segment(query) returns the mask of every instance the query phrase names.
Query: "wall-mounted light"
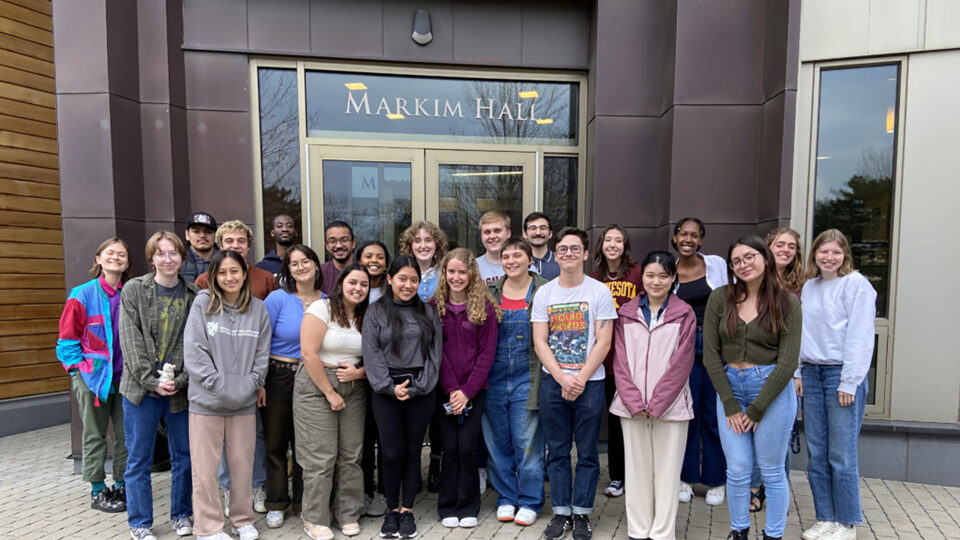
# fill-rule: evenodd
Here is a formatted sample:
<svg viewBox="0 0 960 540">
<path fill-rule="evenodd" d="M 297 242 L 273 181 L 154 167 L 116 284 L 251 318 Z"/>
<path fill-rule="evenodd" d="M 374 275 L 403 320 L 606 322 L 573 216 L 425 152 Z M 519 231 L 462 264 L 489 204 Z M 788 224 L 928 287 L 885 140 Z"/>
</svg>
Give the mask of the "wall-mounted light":
<svg viewBox="0 0 960 540">
<path fill-rule="evenodd" d="M 422 46 L 431 42 L 433 38 L 432 33 L 430 16 L 428 10 L 424 9 L 417 9 L 414 16 L 412 38 L 417 44 Z"/>
</svg>

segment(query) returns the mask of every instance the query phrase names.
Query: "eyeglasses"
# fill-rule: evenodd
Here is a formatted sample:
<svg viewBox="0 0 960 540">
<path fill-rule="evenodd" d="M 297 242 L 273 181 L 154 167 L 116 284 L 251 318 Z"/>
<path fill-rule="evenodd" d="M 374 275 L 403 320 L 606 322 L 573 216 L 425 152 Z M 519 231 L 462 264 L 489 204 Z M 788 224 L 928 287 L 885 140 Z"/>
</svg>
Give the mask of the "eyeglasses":
<svg viewBox="0 0 960 540">
<path fill-rule="evenodd" d="M 329 245 L 334 245 L 341 244 L 346 245 L 350 243 L 353 239 L 350 237 L 345 236 L 338 238 L 326 238 L 325 242 Z"/>
<path fill-rule="evenodd" d="M 301 268 L 307 268 L 314 264 L 312 260 L 308 259 L 307 260 L 301 261 L 290 262 L 288 266 L 292 270 L 297 270 Z"/>
<path fill-rule="evenodd" d="M 529 232 L 533 232 L 538 231 L 547 232 L 551 229 L 549 225 L 530 225 L 525 229 Z"/>
<path fill-rule="evenodd" d="M 729 266 L 732 270 L 736 270 L 740 266 L 753 264 L 757 256 L 761 254 L 755 251 L 750 253 L 746 254 L 741 258 L 730 260 Z"/>
<path fill-rule="evenodd" d="M 562 245 L 564 246 L 556 246 L 556 255 L 564 255 L 568 253 L 574 255 L 578 255 L 583 252 L 583 247 L 580 245 L 572 245 L 568 246 Z"/>
<path fill-rule="evenodd" d="M 181 258 L 180 253 L 176 251 L 168 252 L 160 252 L 155 252 L 153 258 L 158 259 L 177 260 Z"/>
</svg>

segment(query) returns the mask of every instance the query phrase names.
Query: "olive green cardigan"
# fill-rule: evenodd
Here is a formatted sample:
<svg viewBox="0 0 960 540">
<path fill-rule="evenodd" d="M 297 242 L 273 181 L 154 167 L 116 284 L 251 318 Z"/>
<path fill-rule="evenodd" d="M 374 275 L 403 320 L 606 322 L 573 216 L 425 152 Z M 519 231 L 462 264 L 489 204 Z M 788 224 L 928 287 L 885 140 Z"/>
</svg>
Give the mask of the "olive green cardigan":
<svg viewBox="0 0 960 540">
<path fill-rule="evenodd" d="M 530 372 L 530 389 L 526 406 L 527 410 L 538 410 L 539 406 L 539 388 L 541 376 L 541 363 L 536 354 L 532 339 L 532 325 L 531 325 L 530 358 L 529 362 Z M 503 276 L 492 282 L 488 285 L 488 289 L 496 301 L 497 305 L 501 304 L 503 284 L 507 278 Z M 549 282 L 539 275 L 532 271 L 528 273 L 533 277 L 533 291 L 531 295 L 531 300 L 526 309 L 529 318 L 534 296 L 539 288 Z"/>
<path fill-rule="evenodd" d="M 762 387 L 756 398 L 746 409 L 745 413 L 753 422 L 759 422 L 770 404 L 791 382 L 798 363 L 802 331 L 802 314 L 800 302 L 794 295 L 789 295 L 790 309 L 785 316 L 786 330 L 776 334 L 769 332 L 760 326 L 760 321 L 755 319 L 748 324 L 738 317 L 736 331 L 733 336 L 728 336 L 724 328 L 727 286 L 723 286 L 714 290 L 709 297 L 705 312 L 703 334 L 703 359 L 704 365 L 723 404 L 726 416 L 730 416 L 742 410 L 733 393 L 725 373 L 724 364 L 745 362 L 757 365 L 776 365 Z"/>
</svg>

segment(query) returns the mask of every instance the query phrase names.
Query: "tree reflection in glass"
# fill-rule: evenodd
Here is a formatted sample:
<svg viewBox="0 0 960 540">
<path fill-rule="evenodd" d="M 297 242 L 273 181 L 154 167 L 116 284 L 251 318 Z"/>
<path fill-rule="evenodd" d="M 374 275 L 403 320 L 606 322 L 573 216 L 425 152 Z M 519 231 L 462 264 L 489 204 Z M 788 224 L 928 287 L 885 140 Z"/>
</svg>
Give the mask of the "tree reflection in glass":
<svg viewBox="0 0 960 540">
<path fill-rule="evenodd" d="M 288 69 L 260 68 L 258 72 L 260 147 L 263 211 L 264 222 L 261 229 L 264 234 L 265 250 L 271 248 L 268 233 L 272 227 L 272 218 L 282 213 L 291 216 L 302 238 L 300 174 L 296 70 Z"/>
</svg>

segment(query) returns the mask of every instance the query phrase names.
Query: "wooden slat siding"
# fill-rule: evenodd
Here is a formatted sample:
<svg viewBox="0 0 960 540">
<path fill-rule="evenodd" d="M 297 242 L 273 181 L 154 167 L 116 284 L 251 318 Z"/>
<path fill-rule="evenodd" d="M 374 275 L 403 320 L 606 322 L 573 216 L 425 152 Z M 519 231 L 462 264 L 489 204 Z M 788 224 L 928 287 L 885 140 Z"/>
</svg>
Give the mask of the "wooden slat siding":
<svg viewBox="0 0 960 540">
<path fill-rule="evenodd" d="M 33 212 L 58 215 L 60 214 L 60 202 L 56 200 L 35 198 L 11 195 L 0 194 L 0 209 L 5 210 L 15 210 L 27 212 Z"/>
<path fill-rule="evenodd" d="M 57 170 L 48 169 L 10 163 L 4 163 L 0 162 L 0 178 L 31 181 L 57 185 L 59 188 L 59 178 Z"/>
<path fill-rule="evenodd" d="M 26 319 L 59 318 L 62 312 L 63 303 L 58 304 L 38 304 L 16 305 L 11 306 L 5 305 L 0 305 L 0 321 L 4 321 Z"/>
<path fill-rule="evenodd" d="M 25 320 L 7 321 L 0 325 L 0 337 L 5 336 L 13 336 L 35 334 L 44 334 L 57 333 L 59 319 L 44 319 L 42 320 Z"/>
<path fill-rule="evenodd" d="M 55 274 L 14 274 L 4 273 L 0 275 L 0 289 L 50 289 L 63 288 L 63 276 Z M 4 329 L 0 326 L 0 333 Z"/>
<path fill-rule="evenodd" d="M 43 199 L 60 200 L 59 189 L 57 186 L 33 182 L 8 179 L 0 183 L 0 194 L 18 195 Z M 2 228 L 0 228 L 0 239 L 3 238 Z"/>
<path fill-rule="evenodd" d="M 0 399 L 6 399 L 41 394 L 64 391 L 69 390 L 69 379 L 65 372 L 61 375 L 54 378 L 0 384 Z"/>
<path fill-rule="evenodd" d="M 11 4 L 32 10 L 47 16 L 52 16 L 52 6 L 48 0 L 4 0 L 8 3 Z"/>
<path fill-rule="evenodd" d="M 18 133 L 56 140 L 57 134 L 55 124 L 48 123 L 20 117 L 3 114 L 10 111 L 0 109 L 0 130 L 14 133 Z M 15 107 L 19 108 L 20 104 L 11 103 L 11 108 Z"/>
<path fill-rule="evenodd" d="M 0 337 L 0 352 L 19 351 L 46 348 L 56 344 L 58 337 L 58 333 L 49 333 L 47 334 L 42 334 L 19 336 L 6 336 Z"/>
<path fill-rule="evenodd" d="M 58 230 L 23 228 L 12 228 L 0 227 L 0 241 L 9 242 L 34 243 L 62 245 L 62 232 Z"/>
<path fill-rule="evenodd" d="M 15 52 L 0 49 L 0 65 L 51 78 L 54 78 L 54 67 L 52 62 L 42 60 L 23 55 Z"/>
<path fill-rule="evenodd" d="M 58 150 L 56 140 L 45 137 L 39 137 L 21 133 L 17 133 L 0 129 L 0 146 L 5 146 L 15 148 L 34 150 L 56 155 Z"/>
<path fill-rule="evenodd" d="M 23 54 L 38 59 L 49 62 L 54 62 L 53 48 L 51 47 L 27 40 L 8 34 L 4 34 L 0 33 L 0 49 Z"/>
<path fill-rule="evenodd" d="M 0 0 L 0 399 L 67 390 L 70 383 L 55 354 L 59 319 L 65 300 L 62 220 L 61 213 L 56 122 L 52 27 L 52 6 L 49 0 Z"/>
<path fill-rule="evenodd" d="M 55 363 L 62 366 L 56 358 L 55 348 L 51 347 L 47 349 L 24 351 L 19 351 L 0 353 L 0 368 L 6 367 L 21 366 Z"/>
</svg>

